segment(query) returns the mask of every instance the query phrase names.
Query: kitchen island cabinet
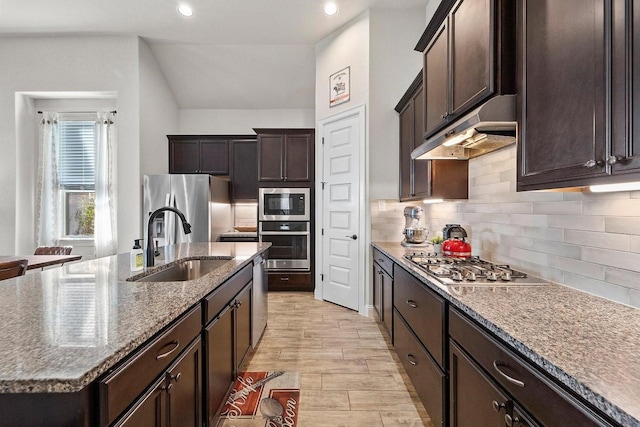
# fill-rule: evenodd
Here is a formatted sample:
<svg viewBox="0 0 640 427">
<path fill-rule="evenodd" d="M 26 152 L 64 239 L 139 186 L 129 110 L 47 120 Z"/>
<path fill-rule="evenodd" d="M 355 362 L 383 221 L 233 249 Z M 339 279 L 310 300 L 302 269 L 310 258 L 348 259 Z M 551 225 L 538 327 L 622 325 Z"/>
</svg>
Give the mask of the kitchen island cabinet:
<svg viewBox="0 0 640 427">
<path fill-rule="evenodd" d="M 418 306 L 422 304 L 398 289 L 404 275 L 411 278 L 415 288 L 419 285 L 444 301 L 446 310 L 442 318 L 445 329 L 444 365 L 437 365 L 432 345 L 418 334 L 433 334 L 433 323 L 411 321 L 396 308 L 394 323 L 394 346 L 420 396 L 428 371 L 429 363 L 442 368 L 441 373 L 447 378 L 432 375 L 428 380 L 428 390 L 447 389 L 442 395 L 449 419 L 444 425 L 512 425 L 549 426 L 567 425 L 640 427 L 640 401 L 636 398 L 640 386 L 640 362 L 637 357 L 640 346 L 640 337 L 636 334 L 640 319 L 640 310 L 553 283 L 531 286 L 468 286 L 444 285 L 403 258 L 408 250 L 397 243 L 376 242 L 372 246 L 394 262 L 394 300 L 400 306 L 409 299 Z M 427 407 L 438 400 L 431 396 L 424 406 L 430 414 L 439 412 Z M 499 413 L 494 415 L 494 399 Z M 421 295 L 411 290 L 408 294 Z"/>
<path fill-rule="evenodd" d="M 223 306 L 243 300 L 242 305 L 240 343 L 233 342 L 231 354 L 250 350 L 250 295 L 253 258 L 266 252 L 270 244 L 254 243 L 195 243 L 163 247 L 154 270 L 161 269 L 183 259 L 223 257 L 227 261 L 211 274 L 186 282 L 138 282 L 126 280 L 139 278 L 150 272 L 130 273 L 129 254 L 102 258 L 3 281 L 0 291 L 2 308 L 0 318 L 4 326 L 0 334 L 5 344 L 0 350 L 0 425 L 94 426 L 119 424 L 136 425 L 139 420 L 148 420 L 151 413 L 161 414 L 161 425 L 196 425 L 201 425 L 203 406 L 202 394 L 205 369 L 200 335 L 209 307 L 219 303 Z M 232 285 L 238 273 L 245 279 L 239 290 Z M 98 311 L 75 311 L 95 306 Z M 18 335 L 16 330 L 20 330 L 20 342 L 10 338 Z M 17 353 L 21 364 L 15 364 Z"/>
</svg>

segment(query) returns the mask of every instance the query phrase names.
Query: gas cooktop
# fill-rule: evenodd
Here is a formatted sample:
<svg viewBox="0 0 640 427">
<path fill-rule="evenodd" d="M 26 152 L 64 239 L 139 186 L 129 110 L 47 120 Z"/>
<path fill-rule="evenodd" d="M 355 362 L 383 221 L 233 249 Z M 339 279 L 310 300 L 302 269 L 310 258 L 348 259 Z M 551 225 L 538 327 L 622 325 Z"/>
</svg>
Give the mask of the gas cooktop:
<svg viewBox="0 0 640 427">
<path fill-rule="evenodd" d="M 537 277 L 528 275 L 503 264 L 495 264 L 475 256 L 464 259 L 419 252 L 404 255 L 404 258 L 424 271 L 445 285 L 456 286 L 489 286 L 493 287 L 500 286 L 523 285 L 544 285 L 549 283 Z"/>
</svg>

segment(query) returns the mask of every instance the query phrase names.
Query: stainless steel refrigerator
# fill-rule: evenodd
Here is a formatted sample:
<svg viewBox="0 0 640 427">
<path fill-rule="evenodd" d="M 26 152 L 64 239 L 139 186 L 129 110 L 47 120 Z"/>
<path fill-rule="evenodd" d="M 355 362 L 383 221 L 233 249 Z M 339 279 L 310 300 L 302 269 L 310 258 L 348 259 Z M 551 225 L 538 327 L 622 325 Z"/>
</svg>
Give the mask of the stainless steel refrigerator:
<svg viewBox="0 0 640 427">
<path fill-rule="evenodd" d="M 154 241 L 158 241 L 158 246 L 187 242 L 203 242 L 216 241 L 221 233 L 229 231 L 232 226 L 232 213 L 229 198 L 229 182 L 206 174 L 166 174 L 162 175 L 145 175 L 143 181 L 143 219 L 144 235 L 147 235 L 148 218 L 151 213 L 157 209 L 166 206 L 174 207 L 181 211 L 191 225 L 192 234 L 184 235 L 179 218 L 172 212 L 168 211 L 156 218 L 152 225 L 152 234 Z"/>
</svg>

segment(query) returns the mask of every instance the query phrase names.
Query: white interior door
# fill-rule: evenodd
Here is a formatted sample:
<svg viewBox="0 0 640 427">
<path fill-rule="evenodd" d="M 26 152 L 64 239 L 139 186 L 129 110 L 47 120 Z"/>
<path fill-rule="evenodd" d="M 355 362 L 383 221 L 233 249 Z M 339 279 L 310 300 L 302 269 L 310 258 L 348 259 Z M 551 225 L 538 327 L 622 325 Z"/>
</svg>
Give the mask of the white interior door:
<svg viewBox="0 0 640 427">
<path fill-rule="evenodd" d="M 322 150 L 322 185 L 321 236 L 322 256 L 321 269 L 322 299 L 356 310 L 360 308 L 363 292 L 363 276 L 361 255 L 364 224 L 361 209 L 363 178 L 361 171 L 361 149 L 363 134 L 364 108 L 360 107 L 324 122 L 321 129 L 323 141 Z"/>
</svg>

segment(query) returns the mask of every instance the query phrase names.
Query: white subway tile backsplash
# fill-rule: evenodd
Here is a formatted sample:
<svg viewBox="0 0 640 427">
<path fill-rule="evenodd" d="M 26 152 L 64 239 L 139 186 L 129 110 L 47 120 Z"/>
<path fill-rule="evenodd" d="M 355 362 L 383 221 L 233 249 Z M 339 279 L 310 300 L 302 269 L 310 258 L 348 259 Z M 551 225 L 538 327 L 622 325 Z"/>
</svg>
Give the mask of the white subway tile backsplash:
<svg viewBox="0 0 640 427">
<path fill-rule="evenodd" d="M 624 251 L 630 251 L 630 237 L 626 235 L 615 234 L 599 232 L 582 231 L 574 230 L 565 230 L 565 242 L 577 245 Z"/>
<path fill-rule="evenodd" d="M 559 201 L 557 202 L 538 202 L 534 203 L 533 207 L 534 213 L 539 214 L 554 214 L 577 215 L 582 215 L 582 203 L 578 201 Z"/>
<path fill-rule="evenodd" d="M 612 216 L 637 217 L 640 213 L 640 199 L 614 199 L 610 200 L 596 200 L 583 202 L 584 206 L 584 215 L 599 215 Z"/>
<path fill-rule="evenodd" d="M 624 217 L 614 216 L 612 217 L 607 217 L 605 220 L 605 231 L 612 233 L 617 233 L 629 235 L 640 235 L 640 216 L 630 217 Z"/>
<path fill-rule="evenodd" d="M 605 231 L 605 216 L 587 216 L 565 215 L 549 215 L 548 222 L 548 226 L 554 228 L 593 231 Z"/>
<path fill-rule="evenodd" d="M 640 264 L 640 254 L 636 253 L 597 248 L 583 247 L 582 259 L 586 261 L 629 270 L 638 271 Z"/>
<path fill-rule="evenodd" d="M 631 305 L 631 300 L 629 288 L 624 287 L 609 283 L 610 282 L 601 281 L 570 273 L 565 273 L 565 284 L 573 288 L 596 295 L 628 305 Z"/>
<path fill-rule="evenodd" d="M 510 215 L 510 223 L 513 224 L 525 226 L 546 227 L 548 224 L 548 215 L 525 214 L 520 215 Z"/>
<path fill-rule="evenodd" d="M 537 252 L 516 247 L 511 247 L 509 254 L 514 259 L 529 263 L 536 264 L 542 266 L 548 266 L 548 255 L 545 253 Z"/>
<path fill-rule="evenodd" d="M 601 265 L 555 255 L 552 255 L 548 257 L 549 266 L 558 269 L 599 280 L 604 280 L 605 276 L 605 267 Z"/>
<path fill-rule="evenodd" d="M 605 267 L 604 272 L 604 279 L 608 282 L 633 289 L 640 290 L 640 272 L 636 271 Z"/>
<path fill-rule="evenodd" d="M 445 224 L 459 223 L 467 230 L 472 246 L 472 253 L 492 261 L 507 264 L 531 274 L 636 307 L 640 307 L 640 191 L 632 192 L 607 193 L 544 191 L 516 192 L 516 145 L 469 160 L 470 182 L 468 200 L 425 206 L 426 224 L 431 236 L 441 231 Z M 372 240 L 401 241 L 404 223 L 402 211 L 407 204 L 387 199 L 385 211 L 379 211 L 377 201 L 371 204 L 372 226 Z"/>
<path fill-rule="evenodd" d="M 499 207 L 500 212 L 508 214 L 530 214 L 534 213 L 534 207 L 533 203 L 529 202 L 515 202 L 511 203 L 494 204 Z"/>
</svg>

